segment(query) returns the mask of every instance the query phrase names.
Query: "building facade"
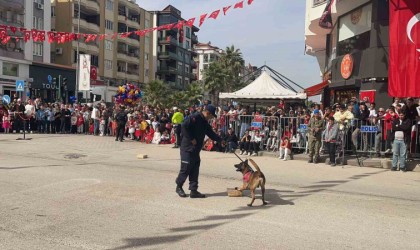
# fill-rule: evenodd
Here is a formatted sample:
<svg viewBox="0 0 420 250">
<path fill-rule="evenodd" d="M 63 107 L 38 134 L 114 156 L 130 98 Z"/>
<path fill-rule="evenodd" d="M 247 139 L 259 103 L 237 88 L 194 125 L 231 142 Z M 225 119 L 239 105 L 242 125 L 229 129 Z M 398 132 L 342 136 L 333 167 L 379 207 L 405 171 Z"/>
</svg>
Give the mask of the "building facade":
<svg viewBox="0 0 420 250">
<path fill-rule="evenodd" d="M 198 39 L 195 33 L 199 31 L 198 27 L 192 26 L 193 27 L 184 26 L 181 31 L 176 29 L 169 30 L 155 31 L 153 33 L 153 39 L 155 43 L 155 48 L 153 52 L 154 62 L 154 68 L 156 72 L 156 78 L 161 80 L 168 84 L 171 88 L 179 90 L 185 89 L 190 83 L 197 80 L 197 76 L 192 71 L 198 66 L 193 59 L 196 54 L 193 49 L 193 46 L 198 43 Z M 161 11 L 153 11 L 153 22 L 154 26 L 159 26 L 178 22 L 184 20 L 181 15 L 181 11 L 170 5 Z"/>
<path fill-rule="evenodd" d="M 380 107 L 388 107 L 392 100 L 388 95 L 388 68 L 389 34 L 389 1 L 377 0 L 335 0 L 331 10 L 333 25 L 332 29 L 324 29 L 319 26 L 319 21 L 326 6 L 327 0 L 307 0 L 306 9 L 306 19 L 305 23 L 306 53 L 317 58 L 320 68 L 321 76 L 330 82 L 323 92 L 323 103 L 329 105 L 336 103 L 345 103 L 352 97 L 359 98 L 368 92 L 373 92 L 375 97 L 373 101 Z"/>
<path fill-rule="evenodd" d="M 223 50 L 211 45 L 210 41 L 209 43 L 197 43 L 194 47 L 194 51 L 195 51 L 197 55 L 194 59 L 198 66 L 197 68 L 193 70 L 193 73 L 197 75 L 199 81 L 204 80 L 204 74 L 205 72 L 208 68 L 210 64 L 214 62 L 219 60 L 221 56 L 224 52 Z"/>
<path fill-rule="evenodd" d="M 97 68 L 97 79 L 92 81 L 92 91 L 102 96 L 105 101 L 112 101 L 112 97 L 119 86 L 129 82 L 141 87 L 145 84 L 154 79 L 152 54 L 154 42 L 151 33 L 140 38 L 134 31 L 146 29 L 152 27 L 152 14 L 142 8 L 133 0 L 86 0 L 80 1 L 80 14 L 78 0 L 61 1 L 54 0 L 52 4 L 52 21 L 54 30 L 64 32 L 95 34 L 108 34 L 101 42 L 98 38 L 93 42 L 84 43 L 82 39 L 62 44 L 54 44 L 51 52 L 52 62 L 59 64 L 77 67 L 77 47 L 79 47 L 79 54 L 91 54 L 91 66 Z M 112 38 L 112 34 L 132 32 L 127 38 L 119 36 Z M 68 22 L 61 20 L 70 20 Z"/>
<path fill-rule="evenodd" d="M 50 63 L 50 45 L 47 41 L 41 42 L 34 42 L 31 40 L 25 43 L 23 40 L 23 34 L 18 31 L 14 33 L 7 29 L 8 35 L 12 37 L 8 43 L 4 44 L 0 44 L 0 94 L 7 95 L 12 97 L 16 94 L 16 80 L 21 80 L 25 81 L 25 91 L 19 94 L 25 99 L 31 87 L 33 80 L 30 75 L 30 66 L 33 62 Z M 27 0 L 0 0 L 0 25 L 13 26 L 19 28 L 47 30 L 51 29 L 51 2 L 46 0 L 35 0 L 31 1 Z"/>
</svg>

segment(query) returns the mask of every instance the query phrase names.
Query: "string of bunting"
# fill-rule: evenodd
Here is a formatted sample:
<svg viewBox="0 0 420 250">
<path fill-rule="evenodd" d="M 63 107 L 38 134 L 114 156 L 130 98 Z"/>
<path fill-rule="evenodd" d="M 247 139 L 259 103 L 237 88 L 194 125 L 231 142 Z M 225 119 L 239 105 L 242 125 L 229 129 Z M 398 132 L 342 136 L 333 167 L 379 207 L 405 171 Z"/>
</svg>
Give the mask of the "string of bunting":
<svg viewBox="0 0 420 250">
<path fill-rule="evenodd" d="M 4 25 L 0 25 L 0 40 L 3 45 L 7 44 L 12 38 L 17 42 L 21 40 L 27 42 L 32 39 L 35 42 L 44 42 L 47 37 L 49 43 L 53 43 L 55 42 L 59 44 L 81 39 L 85 39 L 86 44 L 97 40 L 101 41 L 108 37 L 114 39 L 118 37 L 122 38 L 126 38 L 134 33 L 140 37 L 145 36 L 148 32 L 177 29 L 181 31 L 184 26 L 192 27 L 197 19 L 194 17 L 186 21 L 183 20 L 178 22 L 159 26 L 142 30 L 128 32 L 109 34 L 96 34 L 74 33 L 65 32 L 49 31 L 34 29 L 29 30 L 23 27 L 19 27 Z M 199 18 L 199 28 L 203 25 L 206 20 L 211 19 L 216 20 L 222 10 L 225 16 L 231 8 L 236 9 L 243 9 L 245 4 L 251 5 L 255 0 L 243 0 L 233 5 L 226 6 L 221 9 L 213 11 L 210 15 L 206 14 L 202 14 Z M 14 35 L 9 35 L 7 30 L 10 30 Z"/>
</svg>

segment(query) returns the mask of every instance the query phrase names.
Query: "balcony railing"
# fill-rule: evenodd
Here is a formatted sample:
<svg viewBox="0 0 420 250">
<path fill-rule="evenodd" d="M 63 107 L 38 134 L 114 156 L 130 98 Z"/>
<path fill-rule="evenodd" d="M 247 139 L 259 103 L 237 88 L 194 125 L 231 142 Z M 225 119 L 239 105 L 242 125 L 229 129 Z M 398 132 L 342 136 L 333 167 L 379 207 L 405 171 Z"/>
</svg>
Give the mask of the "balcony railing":
<svg viewBox="0 0 420 250">
<path fill-rule="evenodd" d="M 327 0 L 313 0 L 313 7 L 315 7 L 323 4 L 327 2 Z"/>
</svg>

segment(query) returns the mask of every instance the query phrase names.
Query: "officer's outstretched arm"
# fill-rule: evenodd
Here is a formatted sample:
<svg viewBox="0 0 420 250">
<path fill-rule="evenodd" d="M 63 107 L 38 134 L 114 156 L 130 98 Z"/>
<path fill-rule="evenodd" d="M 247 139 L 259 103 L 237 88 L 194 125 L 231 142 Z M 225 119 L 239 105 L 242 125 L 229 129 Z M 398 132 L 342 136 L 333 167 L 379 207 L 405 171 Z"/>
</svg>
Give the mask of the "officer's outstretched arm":
<svg viewBox="0 0 420 250">
<path fill-rule="evenodd" d="M 218 142 L 222 141 L 222 138 L 220 137 L 215 133 L 210 125 L 211 124 L 206 123 L 205 127 L 206 131 L 206 135 L 214 141 L 220 141 Z"/>
</svg>

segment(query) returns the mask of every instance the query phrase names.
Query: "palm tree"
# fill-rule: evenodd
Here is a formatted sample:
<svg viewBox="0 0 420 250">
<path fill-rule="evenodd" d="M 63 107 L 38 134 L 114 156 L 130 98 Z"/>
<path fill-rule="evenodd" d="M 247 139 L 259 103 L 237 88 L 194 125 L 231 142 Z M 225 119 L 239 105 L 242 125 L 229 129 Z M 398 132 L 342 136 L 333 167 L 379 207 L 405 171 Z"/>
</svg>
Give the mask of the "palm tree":
<svg viewBox="0 0 420 250">
<path fill-rule="evenodd" d="M 195 104 L 197 104 L 198 100 L 202 99 L 203 95 L 203 87 L 197 82 L 191 82 L 193 83 L 189 84 L 186 90 L 185 94 L 186 96 L 185 101 L 187 105 L 187 106 L 191 106 Z"/>
<path fill-rule="evenodd" d="M 242 53 L 239 49 L 235 49 L 234 45 L 229 46 L 231 47 L 226 47 L 226 53 L 222 56 L 221 61 L 223 65 L 224 63 L 225 68 L 229 70 L 229 84 L 226 86 L 228 91 L 232 91 L 232 90 L 237 88 L 240 84 L 239 82 L 240 80 L 240 73 L 241 73 L 245 63 L 244 59 L 243 61 Z"/>
<path fill-rule="evenodd" d="M 163 81 L 159 80 L 155 80 L 150 82 L 146 85 L 145 92 L 145 99 L 147 103 L 152 105 L 155 106 L 159 105 L 160 106 L 164 106 L 166 103 L 167 95 L 169 91 L 168 87 Z"/>
<path fill-rule="evenodd" d="M 222 92 L 226 90 L 227 83 L 229 78 L 229 72 L 222 63 L 223 62 L 218 61 L 220 62 L 215 62 L 209 65 L 209 68 L 205 71 L 204 78 L 204 85 L 205 89 L 210 93 L 211 98 L 210 98 L 213 103 L 218 103 L 218 96 L 219 92 Z"/>
</svg>

